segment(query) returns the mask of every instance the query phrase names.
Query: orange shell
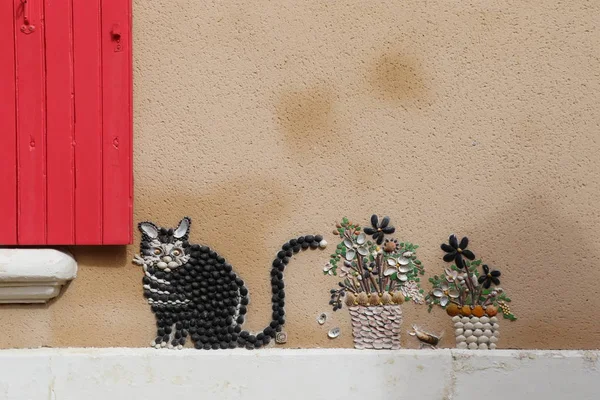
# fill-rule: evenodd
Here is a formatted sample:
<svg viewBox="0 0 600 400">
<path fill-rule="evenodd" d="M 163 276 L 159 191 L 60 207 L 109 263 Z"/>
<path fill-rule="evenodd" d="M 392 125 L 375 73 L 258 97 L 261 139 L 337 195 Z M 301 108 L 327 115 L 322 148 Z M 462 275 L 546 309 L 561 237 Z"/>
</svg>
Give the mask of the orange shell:
<svg viewBox="0 0 600 400">
<path fill-rule="evenodd" d="M 477 306 L 473 308 L 472 312 L 472 316 L 473 315 L 477 317 L 481 317 L 484 316 L 484 310 L 482 306 L 481 305 L 477 305 Z"/>
<path fill-rule="evenodd" d="M 486 314 L 491 317 L 496 316 L 498 312 L 497 308 L 492 305 L 489 305 L 486 309 Z"/>
<path fill-rule="evenodd" d="M 471 316 L 472 313 L 471 310 L 470 306 L 466 305 L 464 305 L 461 309 L 461 314 L 464 316 Z"/>
<path fill-rule="evenodd" d="M 449 316 L 455 316 L 459 314 L 460 312 L 459 308 L 456 304 L 452 303 L 446 307 L 446 311 Z"/>
</svg>

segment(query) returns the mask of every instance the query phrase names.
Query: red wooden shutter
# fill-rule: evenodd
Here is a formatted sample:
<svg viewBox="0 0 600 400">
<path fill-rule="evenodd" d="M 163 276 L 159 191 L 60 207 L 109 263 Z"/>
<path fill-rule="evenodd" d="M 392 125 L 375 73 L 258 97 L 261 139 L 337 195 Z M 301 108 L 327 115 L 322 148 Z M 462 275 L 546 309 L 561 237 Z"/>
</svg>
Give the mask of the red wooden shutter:
<svg viewBox="0 0 600 400">
<path fill-rule="evenodd" d="M 0 179 L 3 189 L 0 195 L 0 245 L 129 244 L 132 240 L 132 145 L 131 0 L 0 0 Z"/>
</svg>

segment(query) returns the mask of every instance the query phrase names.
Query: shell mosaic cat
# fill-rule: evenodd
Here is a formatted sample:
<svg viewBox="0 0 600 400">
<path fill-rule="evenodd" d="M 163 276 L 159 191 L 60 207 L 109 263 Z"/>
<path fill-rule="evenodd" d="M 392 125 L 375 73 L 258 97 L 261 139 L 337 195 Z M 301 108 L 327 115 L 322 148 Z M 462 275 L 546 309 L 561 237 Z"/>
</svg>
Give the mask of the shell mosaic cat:
<svg viewBox="0 0 600 400">
<path fill-rule="evenodd" d="M 285 243 L 273 261 L 270 274 L 272 291 L 272 320 L 266 328 L 255 335 L 242 329 L 249 302 L 248 290 L 243 281 L 224 258 L 208 246 L 188 243 L 191 218 L 184 217 L 175 229 L 161 228 L 150 222 L 142 222 L 138 226 L 142 236 L 139 255 L 134 256 L 134 263 L 141 266 L 144 272 L 143 283 L 144 295 L 156 317 L 157 325 L 156 339 L 151 343 L 153 347 L 183 348 L 189 338 L 197 349 L 221 349 L 241 347 L 249 349 L 259 348 L 268 345 L 282 330 L 285 320 L 285 295 L 283 273 L 292 256 L 302 250 L 324 248 L 327 244 L 321 235 L 302 236 Z"/>
</svg>

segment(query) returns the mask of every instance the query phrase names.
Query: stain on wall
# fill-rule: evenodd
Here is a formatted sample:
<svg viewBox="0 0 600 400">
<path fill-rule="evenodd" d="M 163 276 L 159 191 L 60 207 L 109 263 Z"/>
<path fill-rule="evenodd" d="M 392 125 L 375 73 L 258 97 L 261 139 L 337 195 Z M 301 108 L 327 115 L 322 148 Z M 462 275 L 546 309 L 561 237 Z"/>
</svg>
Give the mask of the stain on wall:
<svg viewBox="0 0 600 400">
<path fill-rule="evenodd" d="M 262 329 L 270 314 L 269 265 L 284 240 L 309 232 L 322 232 L 332 244 L 331 227 L 343 216 L 366 222 L 371 213 L 393 217 L 399 238 L 420 243 L 419 255 L 429 276 L 444 271 L 439 246 L 451 231 L 470 238 L 480 257 L 503 272 L 502 285 L 511 295 L 517 323 L 503 321 L 501 347 L 528 348 L 596 348 L 600 342 L 600 322 L 583 316 L 600 307 L 597 293 L 600 220 L 599 111 L 600 98 L 598 4 L 584 0 L 472 2 L 374 0 L 367 2 L 192 1 L 134 1 L 135 219 L 175 225 L 184 214 L 193 217 L 192 240 L 212 246 L 226 257 L 247 283 L 251 298 L 247 328 Z M 73 248 L 80 265 L 79 277 L 50 305 L 0 306 L 3 335 L 0 347 L 77 346 L 148 346 L 154 335 L 154 319 L 142 296 L 141 270 L 130 263 L 138 244 L 125 248 Z M 286 273 L 288 347 L 353 347 L 347 310 L 332 313 L 327 303 L 333 282 L 321 274 L 328 252 L 309 252 L 291 263 Z M 450 318 L 441 310 L 404 304 L 404 328 L 415 322 L 433 331 L 451 330 Z M 341 337 L 330 341 L 326 332 L 335 325 L 342 327 Z M 325 326 L 315 322 L 321 311 L 330 314 Z M 403 346 L 419 346 L 403 332 Z M 454 347 L 452 335 L 447 335 L 441 347 Z"/>
</svg>

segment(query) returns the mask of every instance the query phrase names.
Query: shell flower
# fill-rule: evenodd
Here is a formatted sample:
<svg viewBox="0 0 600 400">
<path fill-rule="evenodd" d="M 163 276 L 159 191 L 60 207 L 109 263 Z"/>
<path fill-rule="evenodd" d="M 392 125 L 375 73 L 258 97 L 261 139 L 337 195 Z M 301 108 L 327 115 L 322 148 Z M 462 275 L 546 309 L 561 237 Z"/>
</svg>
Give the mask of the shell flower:
<svg viewBox="0 0 600 400">
<path fill-rule="evenodd" d="M 362 256 L 366 256 L 370 253 L 366 241 L 366 236 L 364 233 L 360 233 L 354 242 L 348 238 L 344 239 L 344 244 L 347 248 L 345 256 L 346 260 L 350 261 L 354 259 L 357 253 Z"/>
<path fill-rule="evenodd" d="M 449 244 L 444 243 L 440 246 L 442 250 L 447 253 L 443 257 L 443 261 L 450 262 L 454 261 L 459 269 L 464 269 L 465 265 L 463 260 L 463 256 L 470 260 L 475 260 L 475 254 L 467 249 L 468 243 L 468 237 L 463 237 L 459 243 L 456 235 L 452 234 L 449 238 Z"/>
<path fill-rule="evenodd" d="M 383 243 L 385 234 L 392 234 L 395 232 L 395 228 L 393 226 L 389 226 L 390 218 L 386 216 L 382 219 L 380 224 L 377 215 L 372 215 L 371 220 L 371 227 L 365 227 L 363 230 L 365 233 L 371 235 L 378 245 L 380 245 Z"/>
<path fill-rule="evenodd" d="M 460 279 L 458 271 L 449 269 L 445 269 L 445 277 L 447 281 L 451 283 L 456 282 L 458 282 Z"/>
<path fill-rule="evenodd" d="M 434 288 L 432 292 L 435 297 L 439 298 L 441 307 L 445 307 L 449 303 L 451 298 L 455 299 L 459 297 L 459 293 L 458 290 L 449 287 L 447 283 L 443 282 L 438 288 Z"/>
<path fill-rule="evenodd" d="M 408 278 L 406 274 L 412 270 L 412 266 L 410 264 L 410 260 L 403 256 L 395 258 L 388 258 L 387 262 L 389 267 L 384 271 L 384 276 L 389 276 L 397 272 L 398 279 L 404 282 L 408 280 Z"/>
</svg>

